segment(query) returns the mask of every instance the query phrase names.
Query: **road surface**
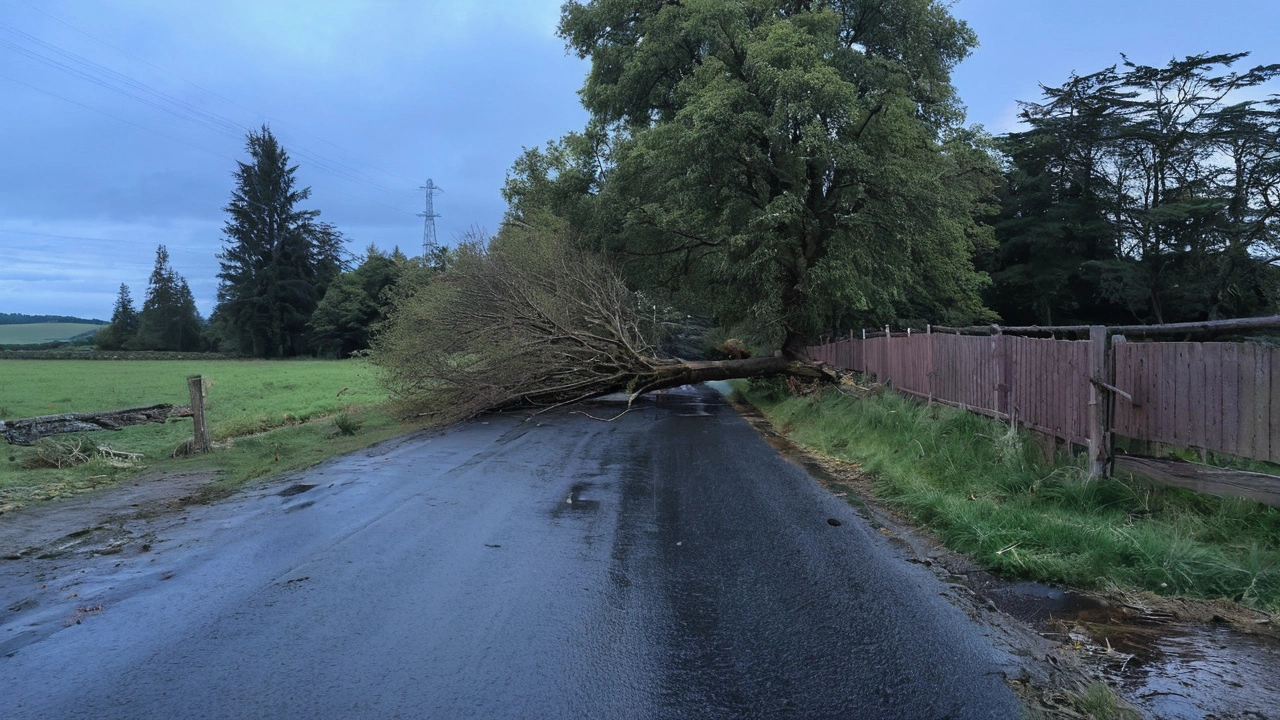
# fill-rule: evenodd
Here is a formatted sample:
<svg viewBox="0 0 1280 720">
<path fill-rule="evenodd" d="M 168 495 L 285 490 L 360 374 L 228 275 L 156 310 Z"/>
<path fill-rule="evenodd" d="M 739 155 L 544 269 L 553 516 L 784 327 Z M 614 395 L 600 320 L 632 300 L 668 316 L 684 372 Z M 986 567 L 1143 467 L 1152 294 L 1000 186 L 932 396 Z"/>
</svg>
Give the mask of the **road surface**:
<svg viewBox="0 0 1280 720">
<path fill-rule="evenodd" d="M 4 718 L 772 718 L 1012 718 L 1020 707 L 1003 679 L 1015 663 L 942 594 L 947 589 L 928 569 L 905 562 L 900 551 L 850 506 L 779 455 L 713 391 L 684 388 L 607 423 L 567 409 L 533 419 L 498 417 L 356 454 L 217 503 L 85 533 L 95 542 L 45 548 L 46 559 L 0 560 L 0 711 Z M 617 413 L 616 405 L 579 408 L 602 417 Z"/>
</svg>

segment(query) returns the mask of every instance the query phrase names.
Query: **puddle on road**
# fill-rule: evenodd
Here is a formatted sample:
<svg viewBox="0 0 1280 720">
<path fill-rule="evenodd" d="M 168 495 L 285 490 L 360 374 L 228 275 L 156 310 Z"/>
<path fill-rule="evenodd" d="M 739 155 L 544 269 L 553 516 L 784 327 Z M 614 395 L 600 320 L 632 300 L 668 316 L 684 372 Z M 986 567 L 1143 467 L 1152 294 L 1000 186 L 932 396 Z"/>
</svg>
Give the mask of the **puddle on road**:
<svg viewBox="0 0 1280 720">
<path fill-rule="evenodd" d="M 1145 648 L 1137 647 L 1140 652 L 1120 680 L 1121 689 L 1136 704 L 1156 717 L 1173 719 L 1214 717 L 1227 718 L 1280 718 L 1280 650 L 1275 642 L 1256 636 L 1245 636 L 1224 628 L 1182 628 L 1171 634 L 1155 637 L 1153 643 Z"/>
<path fill-rule="evenodd" d="M 581 494 L 594 486 L 590 483 L 580 482 L 573 485 L 567 498 L 558 504 L 553 511 L 553 516 L 558 517 L 566 510 L 574 512 L 593 512 L 599 509 L 601 501 L 581 498 Z"/>
<path fill-rule="evenodd" d="M 674 388 L 669 390 L 657 391 L 649 395 L 656 407 L 669 409 L 678 417 L 714 417 L 708 409 L 708 404 L 705 398 L 699 393 L 686 391 L 682 388 Z"/>
<path fill-rule="evenodd" d="M 291 497 L 308 491 L 318 486 L 315 484 L 294 484 L 277 493 L 278 496 L 283 497 Z"/>
<path fill-rule="evenodd" d="M 1177 623 L 1171 616 L 1154 613 L 1137 613 L 1123 606 L 1034 582 L 997 583 L 981 589 L 1001 610 L 1021 620 L 1058 630 L 1058 639 L 1071 642 L 1100 661 L 1104 671 L 1124 696 L 1150 717 L 1172 720 L 1208 718 L 1280 718 L 1280 640 L 1243 633 L 1226 626 Z"/>
</svg>

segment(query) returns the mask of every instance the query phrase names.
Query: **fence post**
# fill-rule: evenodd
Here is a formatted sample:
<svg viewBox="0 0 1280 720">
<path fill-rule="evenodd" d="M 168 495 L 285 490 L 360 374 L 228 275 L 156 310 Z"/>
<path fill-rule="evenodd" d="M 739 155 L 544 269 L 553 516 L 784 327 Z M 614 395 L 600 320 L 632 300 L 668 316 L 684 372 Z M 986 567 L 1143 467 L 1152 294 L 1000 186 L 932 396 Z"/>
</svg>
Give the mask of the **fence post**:
<svg viewBox="0 0 1280 720">
<path fill-rule="evenodd" d="M 191 408 L 193 416 L 193 440 L 192 453 L 205 453 L 210 451 L 210 438 L 205 416 L 204 401 L 204 385 L 202 375 L 188 376 L 188 388 Z"/>
<path fill-rule="evenodd" d="M 998 418 L 1002 411 L 1001 392 L 1003 381 L 1003 367 L 1000 358 L 1002 331 L 998 325 L 993 325 L 994 331 L 991 342 L 991 361 L 994 373 L 993 408 Z"/>
<path fill-rule="evenodd" d="M 1088 425 L 1089 461 L 1089 476 L 1093 478 L 1105 476 L 1109 463 L 1109 450 L 1106 442 L 1108 427 L 1107 394 L 1099 383 L 1108 381 L 1106 368 L 1108 359 L 1107 334 L 1106 326 L 1090 326 L 1089 339 L 1089 410 Z"/>
<path fill-rule="evenodd" d="M 932 328 L 931 324 L 926 324 L 926 345 L 927 349 L 926 362 L 926 374 L 928 397 L 928 404 L 932 405 L 934 390 L 934 376 L 935 372 L 934 363 L 934 341 L 932 335 Z"/>
<path fill-rule="evenodd" d="M 881 383 L 891 387 L 894 380 L 892 370 L 891 335 L 890 326 L 886 324 L 884 328 L 885 336 L 885 349 L 883 359 L 883 374 L 887 377 L 879 378 Z"/>
</svg>

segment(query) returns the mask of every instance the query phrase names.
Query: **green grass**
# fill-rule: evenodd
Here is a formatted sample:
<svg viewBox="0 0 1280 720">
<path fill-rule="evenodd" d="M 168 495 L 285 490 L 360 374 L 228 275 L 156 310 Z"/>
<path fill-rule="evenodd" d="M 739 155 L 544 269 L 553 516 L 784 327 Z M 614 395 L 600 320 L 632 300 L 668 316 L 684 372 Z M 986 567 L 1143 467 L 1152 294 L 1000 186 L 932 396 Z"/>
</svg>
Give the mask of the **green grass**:
<svg viewBox="0 0 1280 720">
<path fill-rule="evenodd" d="M 28 324 L 0 325 L 0 345 L 12 345 L 35 344 L 66 340 L 87 332 L 95 332 L 104 328 L 104 325 L 76 323 L 32 323 Z"/>
<path fill-rule="evenodd" d="M 134 467 L 122 468 L 100 460 L 66 469 L 24 468 L 36 449 L 4 445 L 5 455 L 0 460 L 0 509 L 36 500 L 67 496 L 144 473 L 212 470 L 227 487 L 254 477 L 308 465 L 407 431 L 386 409 L 386 393 L 378 383 L 371 367 L 362 361 L 114 361 L 0 360 L 0 418 L 9 419 L 67 412 L 86 412 L 166 403 L 187 404 L 186 377 L 201 374 L 209 385 L 205 409 L 216 451 L 206 456 L 172 458 L 174 450 L 192 435 L 192 422 L 184 418 L 161 425 L 136 426 L 117 432 L 98 432 L 60 438 L 83 439 L 86 449 L 102 444 L 118 451 L 143 454 Z"/>
<path fill-rule="evenodd" d="M 778 384 L 739 384 L 739 390 L 793 440 L 832 457 L 860 463 L 873 479 L 873 493 L 935 532 L 949 548 L 972 555 L 987 567 L 1006 576 L 1057 582 L 1088 589 L 1135 588 L 1172 596 L 1226 598 L 1272 612 L 1280 611 L 1280 511 L 1246 499 L 1220 498 L 1162 486 L 1131 477 L 1090 480 L 1077 460 L 1061 457 L 1045 463 L 1036 440 L 995 421 L 974 414 L 936 405 L 930 407 L 887 391 L 854 398 L 833 389 L 808 399 L 789 396 Z"/>
</svg>

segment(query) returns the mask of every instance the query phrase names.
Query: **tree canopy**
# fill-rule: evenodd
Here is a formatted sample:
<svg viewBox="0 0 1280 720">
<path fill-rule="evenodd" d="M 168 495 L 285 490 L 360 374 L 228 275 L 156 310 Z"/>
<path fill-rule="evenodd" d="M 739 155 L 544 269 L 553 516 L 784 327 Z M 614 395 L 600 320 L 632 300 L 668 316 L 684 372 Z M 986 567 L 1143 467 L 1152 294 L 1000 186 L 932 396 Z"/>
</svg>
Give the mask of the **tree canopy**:
<svg viewBox="0 0 1280 720">
<path fill-rule="evenodd" d="M 979 296 L 985 281 L 969 259 L 988 236 L 975 219 L 999 176 L 983 135 L 961 128 L 962 113 L 949 80 L 950 71 L 976 43 L 973 32 L 936 0 L 848 0 L 824 2 L 594 0 L 565 4 L 559 31 L 572 50 L 593 63 L 581 97 L 592 118 L 587 129 L 518 158 L 505 190 L 514 222 L 546 209 L 568 220 L 587 246 L 618 260 L 628 282 L 665 302 L 712 311 L 722 324 L 750 326 L 760 339 L 794 350 L 827 328 L 910 318 L 963 322 L 986 317 Z"/>
<path fill-rule="evenodd" d="M 131 350 L 135 342 L 138 329 L 138 314 L 129 287 L 123 282 L 119 287 L 110 324 L 95 334 L 94 341 L 99 348 L 106 350 L 117 350 L 124 349 L 128 346 Z"/>
<path fill-rule="evenodd" d="M 205 324 L 197 309 L 193 295 L 185 278 L 173 269 L 166 246 L 159 244 L 141 311 L 136 310 L 129 287 L 122 283 L 119 288 L 110 324 L 94 336 L 94 343 L 103 350 L 136 350 L 191 351 L 203 349 L 206 343 Z"/>
<path fill-rule="evenodd" d="M 1157 68 L 1129 61 L 1046 89 L 1041 103 L 1023 103 L 1022 118 L 1030 128 L 1000 139 L 1010 159 L 997 232 L 1000 249 L 987 260 L 996 282 L 990 297 L 993 307 L 1013 322 L 1174 322 L 1245 316 L 1275 311 L 1280 292 L 1280 100 L 1257 100 L 1256 88 L 1280 75 L 1280 64 L 1233 70 L 1248 54 L 1196 55 Z"/>
<path fill-rule="evenodd" d="M 406 256 L 398 250 L 386 254 L 371 245 L 366 251 L 364 259 L 354 270 L 342 274 L 331 282 L 309 321 L 312 344 L 322 354 L 344 357 L 368 348 L 373 328 L 385 319 L 391 303 L 391 294 L 403 274 L 414 267 Z M 443 265 L 442 255 L 435 258 Z"/>
<path fill-rule="evenodd" d="M 377 335 L 369 356 L 382 370 L 385 382 L 407 411 L 446 424 L 490 410 L 520 406 L 551 407 L 615 391 L 642 392 L 700 381 L 783 373 L 812 378 L 830 378 L 822 369 L 778 356 L 728 362 L 688 362 L 660 357 L 655 345 L 662 331 L 613 267 L 597 253 L 582 248 L 560 220 L 543 215 L 529 223 L 507 224 L 492 242 L 480 237 L 462 242 L 452 253 L 447 271 L 401 284 L 394 310 Z"/>
</svg>

